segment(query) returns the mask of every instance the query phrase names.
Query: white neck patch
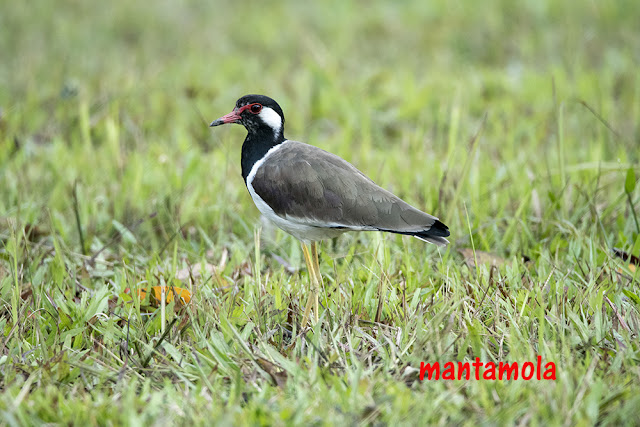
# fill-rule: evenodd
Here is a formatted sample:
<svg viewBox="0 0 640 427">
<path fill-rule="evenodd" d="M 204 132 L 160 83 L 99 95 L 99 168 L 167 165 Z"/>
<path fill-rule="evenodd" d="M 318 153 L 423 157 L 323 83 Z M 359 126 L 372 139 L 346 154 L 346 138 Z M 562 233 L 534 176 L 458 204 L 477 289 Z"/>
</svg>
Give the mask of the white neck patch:
<svg viewBox="0 0 640 427">
<path fill-rule="evenodd" d="M 261 111 L 258 115 L 262 121 L 272 129 L 276 137 L 278 136 L 281 130 L 282 126 L 282 120 L 279 114 L 269 107 L 263 107 Z"/>
</svg>

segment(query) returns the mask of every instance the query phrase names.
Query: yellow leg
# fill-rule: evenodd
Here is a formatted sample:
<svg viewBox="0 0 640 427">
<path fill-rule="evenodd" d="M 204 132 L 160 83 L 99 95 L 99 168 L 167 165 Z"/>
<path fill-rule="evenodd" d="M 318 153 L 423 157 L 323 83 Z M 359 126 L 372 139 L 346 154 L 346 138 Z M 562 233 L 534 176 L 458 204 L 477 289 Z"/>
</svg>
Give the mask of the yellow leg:
<svg viewBox="0 0 640 427">
<path fill-rule="evenodd" d="M 316 276 L 311 254 L 310 255 L 309 249 L 306 244 L 302 243 L 303 253 L 307 267 L 311 283 L 311 287 L 308 299 L 305 308 L 303 316 L 302 327 L 306 327 L 312 307 L 314 304 L 314 299 L 317 300 L 317 293 Z M 317 322 L 317 310 L 315 316 Z"/>
<path fill-rule="evenodd" d="M 320 272 L 318 252 L 317 249 L 317 243 L 313 242 L 311 245 L 311 252 L 314 263 L 314 268 L 316 288 L 314 304 L 315 316 L 316 323 L 318 322 L 319 310 L 318 296 L 320 291 L 322 288 L 322 277 Z"/>
</svg>

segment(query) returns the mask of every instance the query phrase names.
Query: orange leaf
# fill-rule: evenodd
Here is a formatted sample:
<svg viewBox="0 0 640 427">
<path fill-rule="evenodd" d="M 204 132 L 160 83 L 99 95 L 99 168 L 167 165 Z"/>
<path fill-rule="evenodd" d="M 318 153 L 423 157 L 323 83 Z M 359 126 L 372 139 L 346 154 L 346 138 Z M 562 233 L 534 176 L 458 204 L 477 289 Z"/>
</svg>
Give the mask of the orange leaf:
<svg viewBox="0 0 640 427">
<path fill-rule="evenodd" d="M 189 303 L 191 298 L 191 293 L 186 289 L 178 287 L 169 287 L 167 290 L 167 286 L 154 286 L 150 288 L 151 292 L 149 296 L 149 301 L 151 306 L 158 307 L 161 305 L 162 296 L 162 292 L 165 291 L 165 297 L 166 303 L 169 303 L 176 299 L 178 305 L 185 305 Z M 149 290 L 150 289 L 141 289 L 137 291 L 141 300 L 145 299 Z"/>
</svg>

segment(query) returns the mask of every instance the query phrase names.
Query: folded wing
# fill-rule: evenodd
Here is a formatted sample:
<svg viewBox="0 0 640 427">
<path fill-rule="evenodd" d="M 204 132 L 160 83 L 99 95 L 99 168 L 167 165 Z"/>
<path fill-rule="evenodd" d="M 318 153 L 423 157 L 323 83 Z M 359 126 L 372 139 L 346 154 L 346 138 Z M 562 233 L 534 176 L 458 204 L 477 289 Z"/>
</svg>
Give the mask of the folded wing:
<svg viewBox="0 0 640 427">
<path fill-rule="evenodd" d="M 311 226 L 330 228 L 343 228 L 351 230 L 376 230 L 409 235 L 440 245 L 445 245 L 449 242 L 444 238 L 450 234 L 447 227 L 435 217 L 415 208 L 376 184 L 351 164 L 335 155 L 313 146 L 289 140 L 272 153 L 258 169 L 251 184 L 258 195 L 281 217 Z"/>
</svg>

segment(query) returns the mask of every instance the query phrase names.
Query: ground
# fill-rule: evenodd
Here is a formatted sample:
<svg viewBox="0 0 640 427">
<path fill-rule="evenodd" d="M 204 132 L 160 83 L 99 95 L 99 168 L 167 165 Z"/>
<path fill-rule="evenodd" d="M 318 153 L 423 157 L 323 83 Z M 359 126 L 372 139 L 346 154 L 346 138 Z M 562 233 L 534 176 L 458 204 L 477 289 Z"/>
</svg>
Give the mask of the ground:
<svg viewBox="0 0 640 427">
<path fill-rule="evenodd" d="M 632 255 L 639 255 L 640 147 L 640 2 L 522 1 L 304 2 L 82 2 L 7 2 L 0 15 L 0 384 L 0 424 L 198 425 L 485 424 L 554 425 L 636 424 L 640 405 L 639 274 Z M 238 97 L 258 92 L 275 98 L 286 112 L 286 136 L 313 144 L 344 157 L 384 187 L 445 222 L 451 228 L 451 245 L 443 250 L 409 237 L 364 233 L 346 235 L 321 245 L 323 283 L 321 321 L 310 329 L 300 326 L 309 281 L 296 240 L 262 223 L 240 176 L 240 147 L 245 134 L 240 126 L 209 129 L 207 123 L 230 111 Z M 421 365 L 452 362 L 537 363 L 555 365 L 555 379 L 420 379 Z M 164 284 L 172 290 L 163 298 L 159 291 Z"/>
</svg>

